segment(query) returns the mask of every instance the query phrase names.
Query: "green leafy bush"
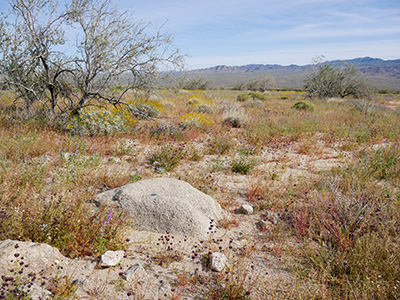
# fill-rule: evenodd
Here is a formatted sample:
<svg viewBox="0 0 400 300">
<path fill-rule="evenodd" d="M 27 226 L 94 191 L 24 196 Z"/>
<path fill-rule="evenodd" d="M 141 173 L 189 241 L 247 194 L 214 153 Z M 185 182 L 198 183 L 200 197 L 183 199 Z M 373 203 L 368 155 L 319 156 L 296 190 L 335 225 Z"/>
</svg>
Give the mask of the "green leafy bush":
<svg viewBox="0 0 400 300">
<path fill-rule="evenodd" d="M 254 161 L 250 158 L 248 156 L 244 155 L 241 154 L 232 161 L 232 172 L 244 175 L 248 174 L 254 167 L 255 165 Z"/>
<path fill-rule="evenodd" d="M 315 105 L 307 101 L 298 101 L 291 107 L 297 110 L 310 111 L 314 111 L 315 109 Z"/>
<path fill-rule="evenodd" d="M 248 100 L 249 99 L 249 95 L 246 93 L 241 93 L 237 96 L 236 100 L 237 98 L 237 101 L 242 102 L 244 102 Z"/>
<path fill-rule="evenodd" d="M 266 95 L 262 93 L 258 92 L 250 92 L 249 95 L 252 99 L 258 99 L 263 101 L 266 100 Z"/>
</svg>

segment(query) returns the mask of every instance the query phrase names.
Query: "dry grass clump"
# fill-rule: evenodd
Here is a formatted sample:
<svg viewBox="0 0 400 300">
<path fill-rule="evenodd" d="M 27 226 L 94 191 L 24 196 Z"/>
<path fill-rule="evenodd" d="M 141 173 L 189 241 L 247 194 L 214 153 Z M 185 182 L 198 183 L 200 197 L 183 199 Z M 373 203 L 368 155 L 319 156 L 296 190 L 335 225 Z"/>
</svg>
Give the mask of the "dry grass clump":
<svg viewBox="0 0 400 300">
<path fill-rule="evenodd" d="M 292 204 L 288 211 L 291 229 L 296 237 L 301 239 L 302 264 L 301 268 L 304 276 L 317 276 L 327 289 L 327 298 L 334 299 L 366 299 L 371 297 L 375 299 L 395 299 L 399 296 L 400 258 L 398 254 L 400 250 L 400 213 L 399 166 L 400 152 L 397 146 L 367 153 L 361 152 L 354 163 L 344 172 L 335 169 L 332 174 L 325 174 Z"/>
</svg>

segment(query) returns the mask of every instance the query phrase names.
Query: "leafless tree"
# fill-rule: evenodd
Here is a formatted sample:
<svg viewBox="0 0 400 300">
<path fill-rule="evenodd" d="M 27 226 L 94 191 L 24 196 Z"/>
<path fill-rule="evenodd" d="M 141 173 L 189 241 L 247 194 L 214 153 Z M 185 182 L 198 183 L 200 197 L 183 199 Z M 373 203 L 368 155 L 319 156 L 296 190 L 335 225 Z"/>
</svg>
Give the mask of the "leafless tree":
<svg viewBox="0 0 400 300">
<path fill-rule="evenodd" d="M 52 114 L 69 111 L 79 113 L 82 108 L 95 102 L 106 102 L 116 105 L 126 105 L 133 114 L 142 114 L 138 110 L 124 102 L 123 98 L 128 90 L 150 88 L 158 71 L 166 65 L 177 67 L 182 66 L 183 58 L 177 49 L 172 46 L 172 35 L 162 33 L 160 29 L 154 29 L 151 24 L 136 20 L 127 11 L 121 12 L 108 0 L 72 0 L 62 8 L 52 0 L 10 0 L 12 14 L 2 19 L 0 47 L 0 69 L 2 81 L 17 92 L 19 98 L 24 100 L 27 107 L 31 109 L 36 103 L 40 103 Z M 121 86 L 117 92 L 113 87 L 117 85 Z M 154 30 L 152 36 L 147 32 Z"/>
<path fill-rule="evenodd" d="M 366 80 L 362 73 L 358 71 L 356 67 L 350 64 L 344 64 L 334 68 L 329 62 L 319 62 L 314 65 L 312 73 L 308 77 L 305 87 L 309 92 L 310 96 L 329 97 L 339 97 L 343 98 L 351 95 L 357 98 L 369 97 L 370 90 Z"/>
<path fill-rule="evenodd" d="M 257 91 L 264 92 L 271 89 L 275 84 L 275 79 L 271 76 L 267 74 L 255 80 L 248 83 L 247 84 L 247 89 L 253 91 Z"/>
</svg>

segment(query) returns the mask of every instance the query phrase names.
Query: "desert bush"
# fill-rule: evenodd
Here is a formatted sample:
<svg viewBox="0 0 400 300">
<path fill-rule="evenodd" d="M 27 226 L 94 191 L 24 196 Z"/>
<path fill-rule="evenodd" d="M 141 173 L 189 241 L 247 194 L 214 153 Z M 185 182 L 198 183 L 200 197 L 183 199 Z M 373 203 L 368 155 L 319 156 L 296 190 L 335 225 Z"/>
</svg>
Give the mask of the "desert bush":
<svg viewBox="0 0 400 300">
<path fill-rule="evenodd" d="M 183 76 L 177 79 L 177 86 L 179 89 L 190 90 L 206 90 L 210 87 L 211 81 L 207 80 L 206 78 L 200 77 L 191 77 L 193 78 Z"/>
<path fill-rule="evenodd" d="M 213 122 L 205 116 L 204 115 L 204 114 L 192 112 L 192 113 L 187 114 L 180 117 L 179 118 L 181 127 L 185 129 L 188 128 L 197 128 L 206 127 L 212 124 L 213 124 Z"/>
<path fill-rule="evenodd" d="M 258 99 L 263 101 L 266 100 L 266 95 L 262 93 L 256 92 L 250 92 L 249 95 L 253 100 Z"/>
<path fill-rule="evenodd" d="M 297 110 L 310 111 L 314 111 L 315 109 L 315 105 L 307 101 L 298 101 L 291 107 Z"/>
<path fill-rule="evenodd" d="M 236 100 L 240 102 L 244 102 L 248 100 L 249 98 L 249 94 L 247 93 L 240 93 L 239 95 L 238 93 Z"/>
<path fill-rule="evenodd" d="M 204 99 L 204 98 L 197 96 L 193 96 L 189 98 L 188 103 L 189 104 L 192 106 L 193 106 L 205 100 Z"/>
<path fill-rule="evenodd" d="M 206 99 L 202 97 L 191 97 L 188 103 L 191 104 L 192 108 L 194 109 L 194 113 L 198 113 L 209 114 L 214 113 L 216 110 L 216 106 L 214 102 L 214 101 Z"/>
<path fill-rule="evenodd" d="M 254 168 L 255 164 L 254 159 L 251 158 L 246 155 L 241 154 L 237 156 L 232 160 L 231 165 L 232 172 L 237 173 L 243 175 L 247 175 Z"/>
<path fill-rule="evenodd" d="M 161 168 L 168 172 L 174 169 L 180 162 L 183 157 L 183 149 L 182 149 L 171 144 L 167 144 L 162 146 L 151 154 L 148 159 L 149 164 L 158 168 Z"/>
<path fill-rule="evenodd" d="M 121 117 L 110 112 L 106 110 L 99 110 L 97 111 L 91 111 L 83 112 L 76 116 L 72 116 L 68 125 L 68 128 L 73 135 L 86 135 L 91 136 L 95 134 L 109 134 L 113 132 L 117 132 L 125 130 L 124 122 Z"/>
<path fill-rule="evenodd" d="M 234 105 L 231 105 L 223 107 L 223 112 L 222 116 L 223 120 L 223 124 L 225 124 L 233 128 L 239 128 L 244 126 L 246 122 L 245 113 L 245 111 L 243 107 L 239 107 Z"/>
<path fill-rule="evenodd" d="M 201 113 L 210 114 L 215 112 L 215 108 L 213 106 L 206 104 L 200 104 L 196 106 L 194 110 L 195 113 Z"/>
<path fill-rule="evenodd" d="M 233 128 L 240 128 L 244 126 L 244 123 L 245 125 L 244 119 L 239 116 L 229 116 L 231 117 L 227 117 L 223 122 L 225 124 Z"/>
<path fill-rule="evenodd" d="M 379 106 L 375 103 L 372 101 L 364 99 L 360 99 L 360 100 L 351 101 L 350 104 L 351 102 L 354 106 L 354 108 L 355 110 L 365 114 L 371 113 L 379 109 Z"/>
<path fill-rule="evenodd" d="M 355 66 L 351 65 L 342 65 L 336 68 L 327 62 L 325 63 L 320 63 L 316 65 L 314 71 L 310 74 L 305 86 L 305 90 L 309 91 L 310 96 L 316 95 L 320 97 L 339 97 L 343 98 L 350 95 L 359 98 L 364 97 L 368 98 L 370 94 L 370 89 L 362 73 L 357 70 Z"/>
<path fill-rule="evenodd" d="M 139 103 L 137 104 L 132 106 L 131 109 L 134 109 L 136 113 L 137 117 L 141 117 L 140 116 L 145 119 L 158 117 L 160 115 L 160 111 L 158 107 L 157 109 L 158 104 L 157 106 L 149 102 L 150 103 Z M 127 108 L 126 107 L 125 112 L 129 112 L 129 108 Z"/>
<path fill-rule="evenodd" d="M 255 92 L 259 91 L 260 92 L 264 92 L 271 89 L 274 84 L 275 84 L 275 80 L 272 76 L 266 75 L 262 77 L 253 81 L 247 83 L 247 89 Z"/>
<path fill-rule="evenodd" d="M 208 148 L 208 153 L 211 154 L 218 154 L 223 155 L 227 153 L 229 153 L 230 149 L 232 146 L 232 141 L 230 138 L 223 136 L 219 137 L 216 137 L 209 143 Z"/>
</svg>

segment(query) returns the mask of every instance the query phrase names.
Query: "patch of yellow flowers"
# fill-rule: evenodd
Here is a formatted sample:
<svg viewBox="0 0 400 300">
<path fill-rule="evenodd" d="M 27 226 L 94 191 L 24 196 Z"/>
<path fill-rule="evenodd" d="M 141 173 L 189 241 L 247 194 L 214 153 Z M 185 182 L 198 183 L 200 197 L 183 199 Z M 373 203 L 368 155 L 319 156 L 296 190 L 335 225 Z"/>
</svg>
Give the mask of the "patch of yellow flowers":
<svg viewBox="0 0 400 300">
<path fill-rule="evenodd" d="M 201 113 L 192 112 L 187 114 L 180 117 L 179 118 L 179 119 L 184 127 L 203 127 L 208 126 L 214 123 L 214 122 Z"/>
<path fill-rule="evenodd" d="M 113 132 L 124 131 L 135 126 L 136 120 L 131 114 L 127 107 L 117 106 L 112 110 L 110 111 L 106 109 L 92 110 L 86 108 L 81 111 L 79 115 L 75 115 L 70 117 L 70 121 L 67 127 L 70 130 L 71 134 L 78 135 L 108 134 Z"/>
</svg>

